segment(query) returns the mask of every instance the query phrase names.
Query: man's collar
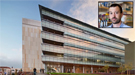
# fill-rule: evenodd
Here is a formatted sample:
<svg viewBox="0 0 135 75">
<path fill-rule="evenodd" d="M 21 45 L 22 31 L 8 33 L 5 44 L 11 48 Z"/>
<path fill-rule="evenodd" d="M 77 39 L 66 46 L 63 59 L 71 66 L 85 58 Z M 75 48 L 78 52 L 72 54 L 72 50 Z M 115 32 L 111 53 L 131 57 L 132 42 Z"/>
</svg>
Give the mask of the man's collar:
<svg viewBox="0 0 135 75">
<path fill-rule="evenodd" d="M 124 25 L 125 24 L 121 23 L 120 28 L 124 27 Z"/>
<path fill-rule="evenodd" d="M 121 22 L 121 24 L 119 28 L 123 27 L 124 24 Z M 115 28 L 113 26 L 113 22 L 111 25 L 111 28 Z"/>
<path fill-rule="evenodd" d="M 113 28 L 113 23 L 109 26 L 112 28 Z"/>
</svg>

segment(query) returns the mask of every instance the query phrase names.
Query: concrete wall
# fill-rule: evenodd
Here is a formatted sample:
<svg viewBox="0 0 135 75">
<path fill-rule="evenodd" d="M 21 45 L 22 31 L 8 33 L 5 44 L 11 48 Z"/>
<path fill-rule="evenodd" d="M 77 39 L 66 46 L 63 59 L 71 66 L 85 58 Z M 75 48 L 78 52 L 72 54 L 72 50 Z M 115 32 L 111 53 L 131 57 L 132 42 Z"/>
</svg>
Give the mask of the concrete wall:
<svg viewBox="0 0 135 75">
<path fill-rule="evenodd" d="M 125 46 L 125 64 L 131 63 L 133 66 L 133 70 L 135 70 L 135 42 L 131 42 L 133 43 L 129 43 L 129 44 Z"/>
<path fill-rule="evenodd" d="M 36 68 L 38 73 L 39 72 L 41 71 L 39 70 L 44 68 L 43 64 L 41 60 L 41 52 L 42 54 L 41 49 L 41 40 L 40 36 L 41 30 L 41 22 L 39 21 L 32 20 L 23 18 L 22 21 L 22 70 L 26 72 L 33 72 L 33 68 Z"/>
</svg>

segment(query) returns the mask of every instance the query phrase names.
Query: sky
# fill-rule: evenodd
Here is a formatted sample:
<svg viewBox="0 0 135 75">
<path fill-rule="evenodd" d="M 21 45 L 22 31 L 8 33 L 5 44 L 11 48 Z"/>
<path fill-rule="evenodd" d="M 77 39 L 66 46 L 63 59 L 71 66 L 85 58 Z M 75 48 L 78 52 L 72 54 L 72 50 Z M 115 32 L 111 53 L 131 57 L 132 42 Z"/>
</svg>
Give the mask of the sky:
<svg viewBox="0 0 135 75">
<path fill-rule="evenodd" d="M 79 20 L 83 22 L 85 22 L 91 25 L 97 27 L 98 25 L 98 21 L 97 23 L 98 17 L 98 1 L 103 1 L 101 0 L 62 0 L 9 0 L 0 0 L 0 66 L 5 66 L 17 68 L 22 68 L 22 18 L 25 18 L 40 21 L 40 16 L 38 4 L 39 6 L 39 4 L 43 6 L 59 12 Z M 118 29 L 120 28 L 110 29 L 112 28 L 107 29 L 107 28 L 101 30 L 104 30 L 114 34 L 125 38 L 129 38 L 130 41 L 135 41 L 135 23 L 134 22 L 134 27 L 134 28 L 126 28 Z M 134 4 L 134 9 L 132 10 L 135 10 L 135 6 Z M 107 0 L 102 0 L 105 1 L 109 1 Z M 122 1 L 120 0 L 115 0 L 118 1 Z M 128 1 L 132 1 L 134 0 L 130 0 Z M 135 18 L 134 20 L 134 21 L 135 22 Z M 109 0 L 111 1 L 113 0 Z M 135 15 L 133 16 L 135 17 Z M 134 2 L 135 4 L 135 1 Z"/>
</svg>

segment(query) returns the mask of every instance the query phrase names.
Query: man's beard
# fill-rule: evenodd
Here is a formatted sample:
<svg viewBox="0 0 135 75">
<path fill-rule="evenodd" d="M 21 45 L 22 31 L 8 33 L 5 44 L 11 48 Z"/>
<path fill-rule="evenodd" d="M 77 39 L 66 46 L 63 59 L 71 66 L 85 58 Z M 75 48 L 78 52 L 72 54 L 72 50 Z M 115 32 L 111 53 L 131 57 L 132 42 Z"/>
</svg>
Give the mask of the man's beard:
<svg viewBox="0 0 135 75">
<path fill-rule="evenodd" d="M 112 23 L 115 24 L 119 23 L 121 20 L 116 18 L 117 17 L 113 17 L 111 20 Z M 112 19 L 116 19 L 116 21 L 114 23 Z"/>
</svg>

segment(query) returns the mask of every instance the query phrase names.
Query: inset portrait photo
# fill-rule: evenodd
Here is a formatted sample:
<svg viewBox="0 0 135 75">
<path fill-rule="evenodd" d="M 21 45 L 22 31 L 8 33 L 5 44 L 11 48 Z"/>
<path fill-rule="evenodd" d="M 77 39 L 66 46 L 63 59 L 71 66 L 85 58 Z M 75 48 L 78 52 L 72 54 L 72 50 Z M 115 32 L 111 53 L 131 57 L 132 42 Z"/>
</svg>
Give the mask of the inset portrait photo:
<svg viewBox="0 0 135 75">
<path fill-rule="evenodd" d="M 98 28 L 133 28 L 133 2 L 131 1 L 99 1 L 98 4 Z"/>
</svg>

